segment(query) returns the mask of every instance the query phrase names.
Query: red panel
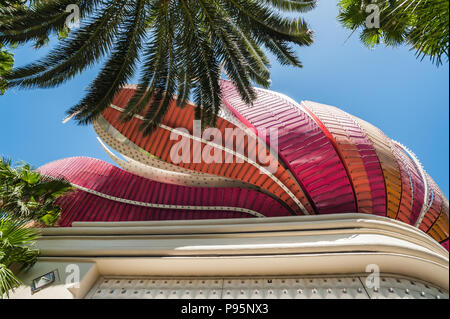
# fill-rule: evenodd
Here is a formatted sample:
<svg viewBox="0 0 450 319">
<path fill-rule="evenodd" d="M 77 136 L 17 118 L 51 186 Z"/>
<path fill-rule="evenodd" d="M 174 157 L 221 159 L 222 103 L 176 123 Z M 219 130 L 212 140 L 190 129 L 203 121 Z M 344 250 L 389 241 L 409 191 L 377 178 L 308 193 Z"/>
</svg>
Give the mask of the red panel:
<svg viewBox="0 0 450 319">
<path fill-rule="evenodd" d="M 291 208 L 293 213 L 298 214 L 302 214 L 300 207 L 290 196 L 287 192 L 277 185 L 273 179 L 265 174 L 261 174 L 260 170 L 247 162 L 238 164 L 237 157 L 231 155 L 232 163 L 194 163 L 191 152 L 191 163 L 184 163 L 176 164 L 184 168 L 210 174 L 236 179 L 262 188 L 266 191 L 281 199 Z M 120 119 L 121 112 L 113 108 L 108 108 L 102 113 L 105 119 L 132 142 L 148 152 L 169 163 L 175 164 L 170 155 L 170 150 L 178 141 L 173 141 L 169 140 L 171 132 L 162 128 L 157 128 L 154 133 L 148 136 L 143 136 L 139 128 L 143 120 L 135 118 L 129 121 L 126 128 Z M 184 128 L 188 130 L 190 134 L 193 134 L 193 123 L 195 106 L 191 105 L 187 105 L 183 108 L 177 107 L 175 101 L 170 107 L 168 112 L 161 123 L 173 128 Z M 301 203 L 310 214 L 314 213 L 310 203 L 301 189 L 298 184 L 290 182 L 286 186 L 290 191 Z M 119 107 L 124 108 L 127 102 L 131 97 L 134 91 L 130 89 L 125 89 L 120 92 L 114 100 L 113 104 Z M 253 143 L 253 145 L 257 145 L 256 149 L 249 146 L 249 139 L 255 140 L 247 136 L 245 140 L 244 154 L 264 152 L 268 152 L 266 145 L 260 145 L 260 143 Z M 233 128 L 239 130 L 235 125 L 219 117 L 217 127 L 224 137 L 226 128 Z M 279 179 L 283 176 L 286 171 L 274 158 L 270 159 L 278 164 L 278 169 L 273 175 Z M 205 147 L 207 147 L 205 143 L 200 143 L 202 153 Z M 264 167 L 267 164 L 261 163 L 257 157 L 257 162 Z M 225 152 L 222 152 L 222 157 L 225 158 Z M 222 147 L 226 143 L 222 140 Z M 191 140 L 191 150 L 193 144 Z"/>
<path fill-rule="evenodd" d="M 429 209 L 425 214 L 419 227 L 422 231 L 427 232 L 437 220 L 441 211 L 442 207 L 442 198 L 441 193 L 439 189 L 433 179 L 427 174 L 427 180 L 430 187 L 429 202 L 428 200 Z"/>
<path fill-rule="evenodd" d="M 321 214 L 349 212 L 356 212 L 355 198 L 351 184 L 344 167 L 335 149 L 323 130 L 310 116 L 288 100 L 269 91 L 257 89 L 258 97 L 251 107 L 241 100 L 239 93 L 232 83 L 228 81 L 221 81 L 223 99 L 227 106 L 241 121 L 260 134 L 264 130 L 275 129 L 278 133 L 278 153 L 308 196 L 313 202 L 317 212 Z M 267 136 L 262 136 L 269 145 L 271 139 Z"/>
<path fill-rule="evenodd" d="M 171 205 L 208 206 L 224 206 L 250 209 L 268 217 L 291 215 L 286 207 L 267 195 L 250 189 L 226 188 L 202 188 L 172 185 L 156 182 L 131 174 L 103 161 L 89 158 L 79 157 L 65 159 L 53 162 L 38 169 L 42 174 L 57 177 L 63 177 L 72 183 L 106 195 L 126 200 Z M 73 193 L 59 200 L 63 210 L 62 218 L 60 222 L 61 226 L 70 226 L 73 221 L 120 221 L 149 220 L 215 218 L 235 218 L 252 217 L 252 215 L 240 212 L 192 210 L 182 209 L 165 209 L 144 207 L 120 202 L 78 190 Z"/>
<path fill-rule="evenodd" d="M 441 243 L 444 248 L 448 251 L 449 251 L 449 239 L 446 240 Z"/>
</svg>

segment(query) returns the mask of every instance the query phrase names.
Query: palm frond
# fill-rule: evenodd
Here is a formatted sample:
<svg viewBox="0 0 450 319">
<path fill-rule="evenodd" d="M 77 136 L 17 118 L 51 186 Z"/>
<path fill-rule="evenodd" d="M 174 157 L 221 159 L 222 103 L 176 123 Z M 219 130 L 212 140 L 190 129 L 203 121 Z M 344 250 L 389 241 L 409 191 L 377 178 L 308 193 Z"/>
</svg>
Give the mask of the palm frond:
<svg viewBox="0 0 450 319">
<path fill-rule="evenodd" d="M 13 289 L 20 286 L 21 282 L 13 273 L 12 271 L 3 264 L 0 263 L 0 299 L 4 297 L 5 295 L 8 299 L 9 297 L 9 292 Z"/>
<path fill-rule="evenodd" d="M 357 0 L 340 0 L 339 5 L 340 9 L 338 20 L 347 28 L 351 29 L 352 31 L 361 30 L 360 39 L 367 46 L 372 48 L 380 44 L 390 46 L 409 45 L 419 59 L 427 57 L 437 65 L 441 65 L 445 59 L 448 63 L 449 55 L 449 0 L 400 0 L 380 1 L 376 2 L 380 12 L 380 28 L 368 28 L 365 23 L 368 14 L 365 9 L 369 1 Z"/>
<path fill-rule="evenodd" d="M 313 35 L 306 22 L 299 17 L 290 18 L 284 13 L 291 12 L 303 13 L 314 8 L 317 0 L 186 0 L 172 1 L 134 0 L 70 0 L 79 6 L 83 24 L 79 30 L 71 30 L 67 37 L 44 58 L 28 65 L 13 70 L 5 74 L 9 86 L 23 88 L 54 87 L 66 82 L 101 60 L 106 61 L 95 79 L 88 88 L 85 97 L 68 111 L 81 125 L 89 123 L 108 107 L 116 94 L 139 70 L 140 77 L 137 90 L 127 105 L 121 120 L 129 120 L 135 114 L 141 114 L 145 117 L 141 127 L 145 134 L 150 134 L 163 119 L 174 99 L 174 95 L 178 94 L 177 104 L 183 106 L 191 96 L 198 107 L 195 115 L 207 125 L 214 125 L 221 105 L 220 78 L 223 69 L 236 86 L 243 100 L 250 104 L 257 97 L 252 86 L 253 82 L 268 88 L 270 82 L 269 62 L 263 48 L 273 53 L 283 65 L 302 66 L 295 53 L 294 46 L 306 46 L 312 44 Z M 52 0 L 32 8 L 0 12 L 0 41 L 6 43 L 23 43 L 56 33 L 63 25 L 67 14 L 64 9 L 69 0 Z"/>
<path fill-rule="evenodd" d="M 21 283 L 19 280 L 10 269 L 13 264 L 17 264 L 21 265 L 21 269 L 25 269 L 30 267 L 35 263 L 39 252 L 33 246 L 34 241 L 40 236 L 37 231 L 27 226 L 28 222 L 27 220 L 19 219 L 4 215 L 0 217 L 0 299 L 4 296 L 9 297 L 10 290 L 18 287 Z"/>
<path fill-rule="evenodd" d="M 21 220 L 33 220 L 50 225 L 57 221 L 60 213 L 60 209 L 57 203 L 58 198 L 66 194 L 72 190 L 72 185 L 63 179 L 51 179 L 41 175 L 28 164 L 23 164 L 13 167 L 9 158 L 0 158 L 0 211 L 6 213 L 10 216 L 14 216 Z"/>
</svg>

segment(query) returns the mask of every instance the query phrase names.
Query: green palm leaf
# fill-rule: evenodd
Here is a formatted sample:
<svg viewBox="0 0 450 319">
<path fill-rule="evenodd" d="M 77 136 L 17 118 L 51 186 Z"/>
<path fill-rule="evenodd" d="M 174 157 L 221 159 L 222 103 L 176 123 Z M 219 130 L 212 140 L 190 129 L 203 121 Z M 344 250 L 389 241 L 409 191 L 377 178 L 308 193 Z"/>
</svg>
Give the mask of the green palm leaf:
<svg viewBox="0 0 450 319">
<path fill-rule="evenodd" d="M 387 46 L 397 46 L 403 44 L 409 45 L 413 51 L 414 50 L 417 57 L 421 59 L 428 57 L 437 65 L 441 65 L 445 59 L 448 63 L 449 57 L 449 0 L 401 0 L 377 1 L 373 3 L 366 0 L 339 0 L 340 11 L 338 19 L 345 27 L 351 29 L 352 31 L 361 30 L 360 38 L 363 43 L 369 47 L 374 47 L 379 44 L 383 43 Z M 368 28 L 365 22 L 368 15 L 365 10 L 369 3 L 378 5 L 380 15 L 380 28 Z"/>
<path fill-rule="evenodd" d="M 256 98 L 251 82 L 267 87 L 270 83 L 269 61 L 263 49 L 270 51 L 284 64 L 302 67 L 294 51 L 294 46 L 311 45 L 313 36 L 305 21 L 298 17 L 290 18 L 283 14 L 289 12 L 303 13 L 314 8 L 317 0 L 183 0 L 173 1 L 151 0 L 77 0 L 49 0 L 42 4 L 26 9 L 0 11 L 0 43 L 23 43 L 56 33 L 62 28 L 67 15 L 64 9 L 68 3 L 78 4 L 83 22 L 79 30 L 74 30 L 43 59 L 13 70 L 4 76 L 12 87 L 30 88 L 37 87 L 43 88 L 57 86 L 69 80 L 101 60 L 106 61 L 95 80 L 91 83 L 84 98 L 67 112 L 82 124 L 90 123 L 105 109 L 123 86 L 136 74 L 140 75 L 138 89 L 127 105 L 122 120 L 128 120 L 135 114 L 145 110 L 142 128 L 145 134 L 151 133 L 164 117 L 176 93 L 180 96 L 177 101 L 182 107 L 191 96 L 199 107 L 196 112 L 197 117 L 205 122 L 205 126 L 214 125 L 221 105 L 221 95 L 219 81 L 223 70 L 236 85 L 242 98 L 249 104 Z"/>
<path fill-rule="evenodd" d="M 29 268 L 35 263 L 38 255 L 38 250 L 33 248 L 33 241 L 39 237 L 38 232 L 34 229 L 27 227 L 28 220 L 19 220 L 6 216 L 2 216 L 0 219 L 0 298 L 2 298 L 5 294 L 8 298 L 10 290 L 17 287 L 21 284 L 20 280 L 14 275 L 10 268 L 13 264 L 17 264 L 21 265 L 21 269 Z"/>
<path fill-rule="evenodd" d="M 48 225 L 54 224 L 57 220 L 61 211 L 56 202 L 58 198 L 68 193 L 72 188 L 70 184 L 63 179 L 51 179 L 41 175 L 27 164 L 21 164 L 14 168 L 11 164 L 11 160 L 6 158 L 0 158 L 0 212 L 6 213 L 10 216 L 14 216 L 19 219 L 34 220 L 39 222 L 43 222 Z"/>
</svg>

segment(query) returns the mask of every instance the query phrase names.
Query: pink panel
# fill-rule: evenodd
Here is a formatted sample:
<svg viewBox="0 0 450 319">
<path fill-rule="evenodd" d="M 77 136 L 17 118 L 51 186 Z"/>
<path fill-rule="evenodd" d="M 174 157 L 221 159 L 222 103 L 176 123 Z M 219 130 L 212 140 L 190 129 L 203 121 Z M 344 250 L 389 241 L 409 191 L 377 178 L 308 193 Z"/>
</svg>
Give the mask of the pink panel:
<svg viewBox="0 0 450 319">
<path fill-rule="evenodd" d="M 442 205 L 442 198 L 441 193 L 439 188 L 432 178 L 427 174 L 426 175 L 430 190 L 429 198 L 428 202 L 429 208 L 425 214 L 423 218 L 419 227 L 422 231 L 427 232 L 432 226 L 438 218 L 441 211 Z"/>
<path fill-rule="evenodd" d="M 245 104 L 240 98 L 238 92 L 232 83 L 228 81 L 221 81 L 222 96 L 226 106 L 245 124 L 260 135 L 262 130 L 278 129 L 279 142 L 278 148 L 280 157 L 284 161 L 295 177 L 302 188 L 313 202 L 318 213 L 323 214 L 349 212 L 356 212 L 355 197 L 350 182 L 343 165 L 331 142 L 313 119 L 289 101 L 271 92 L 257 89 L 258 97 L 251 107 Z M 264 135 L 268 144 L 270 138 Z"/>
<path fill-rule="evenodd" d="M 448 251 L 449 251 L 449 239 L 446 240 L 440 244 Z"/>
<path fill-rule="evenodd" d="M 287 216 L 291 215 L 285 207 L 274 199 L 262 193 L 253 190 L 233 188 L 202 188 L 171 185 L 152 181 L 132 174 L 122 170 L 110 164 L 96 159 L 81 157 L 75 157 L 56 161 L 43 166 L 39 170 L 42 174 L 57 177 L 62 177 L 72 183 L 106 195 L 112 196 L 127 200 L 172 205 L 205 206 L 224 206 L 244 208 L 256 211 L 268 217 Z M 63 209 L 62 217 L 60 222 L 61 226 L 70 226 L 73 221 L 124 221 L 143 220 L 236 218 L 253 217 L 247 213 L 235 212 L 206 211 L 202 210 L 197 211 L 177 209 L 165 209 L 151 208 L 122 203 L 77 190 L 59 201 Z"/>
<path fill-rule="evenodd" d="M 346 136 L 358 151 L 366 172 L 369 183 L 372 203 L 372 213 L 376 215 L 385 216 L 386 214 L 386 191 L 383 173 L 376 151 L 371 142 L 367 137 L 365 133 L 355 121 L 351 115 L 335 107 L 322 104 L 318 104 L 312 103 L 311 106 L 322 108 L 322 112 L 327 112 L 333 122 L 345 131 Z"/>
<path fill-rule="evenodd" d="M 402 157 L 403 161 L 399 161 L 399 165 L 409 172 L 411 176 L 412 182 L 412 197 L 413 203 L 410 217 L 409 224 L 414 225 L 419 217 L 424 202 L 425 186 L 419 170 L 418 168 L 412 159 L 399 145 L 395 146 L 400 149 L 402 153 Z M 406 163 L 406 167 L 402 167 L 405 165 Z"/>
</svg>

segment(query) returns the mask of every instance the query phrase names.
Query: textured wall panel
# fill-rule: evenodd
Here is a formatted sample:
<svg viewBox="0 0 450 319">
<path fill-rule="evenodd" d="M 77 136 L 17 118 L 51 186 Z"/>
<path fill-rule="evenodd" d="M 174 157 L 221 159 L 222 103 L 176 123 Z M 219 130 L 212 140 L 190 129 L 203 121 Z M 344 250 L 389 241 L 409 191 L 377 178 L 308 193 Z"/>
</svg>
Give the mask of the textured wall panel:
<svg viewBox="0 0 450 319">
<path fill-rule="evenodd" d="M 399 166 L 392 150 L 393 145 L 389 138 L 384 135 L 380 130 L 369 123 L 355 117 L 355 119 L 360 127 L 363 129 L 367 136 L 371 141 L 377 153 L 383 172 L 386 188 L 387 205 L 386 216 L 395 219 L 398 213 L 400 204 L 400 200 L 402 192 L 402 184 Z"/>
<path fill-rule="evenodd" d="M 77 157 L 52 162 L 40 168 L 42 174 L 55 177 L 63 177 L 76 186 L 79 190 L 61 199 L 63 214 L 60 222 L 62 226 L 69 226 L 74 221 L 122 221 L 145 220 L 184 219 L 229 218 L 255 217 L 248 211 L 253 211 L 265 216 L 284 216 L 289 215 L 288 210 L 274 199 L 264 194 L 249 189 L 229 188 L 206 188 L 178 186 L 151 181 L 124 171 L 108 163 L 96 159 Z M 156 207 L 147 207 L 137 203 L 151 204 Z"/>
<path fill-rule="evenodd" d="M 427 174 L 426 175 L 431 192 L 430 191 L 427 207 L 429 207 L 422 220 L 419 227 L 422 231 L 427 232 L 435 222 L 438 218 L 441 212 L 442 208 L 442 196 L 440 190 L 432 178 Z"/>
<path fill-rule="evenodd" d="M 395 143 L 395 148 L 402 151 L 401 153 L 396 153 L 401 157 L 402 161 L 400 161 L 404 166 L 404 171 L 411 174 L 412 182 L 412 209 L 410 213 L 409 222 L 410 225 L 415 225 L 420 215 L 424 202 L 425 190 L 426 186 L 423 179 L 421 175 L 420 169 L 414 161 L 406 151 L 401 145 Z"/>
<path fill-rule="evenodd" d="M 447 239 L 441 242 L 442 246 L 449 251 L 449 240 L 447 237 Z"/>
<path fill-rule="evenodd" d="M 427 233 L 448 249 L 449 220 L 448 215 L 448 201 L 433 180 L 428 176 L 414 153 L 401 144 L 390 139 L 376 127 L 335 107 L 307 101 L 300 104 L 279 93 L 256 88 L 257 98 L 252 105 L 246 105 L 231 82 L 223 80 L 221 84 L 223 106 L 217 123 L 220 139 L 195 134 L 194 121 L 195 105 L 189 104 L 182 108 L 177 107 L 175 101 L 171 104 L 161 123 L 151 135 L 144 136 L 140 129 L 146 110 L 134 115 L 130 121 L 121 121 L 124 108 L 135 91 L 133 86 L 126 87 L 116 96 L 113 102 L 94 123 L 94 128 L 104 142 L 124 156 L 124 161 L 115 155 L 103 144 L 106 151 L 125 171 L 116 168 L 107 163 L 90 159 L 66 160 L 49 164 L 43 168 L 55 176 L 61 174 L 81 184 L 77 192 L 60 200 L 64 204 L 63 225 L 69 225 L 74 220 L 153 220 L 166 219 L 283 216 L 297 214 L 323 214 L 356 212 L 386 216 L 414 226 Z M 182 144 L 191 148 L 187 155 L 188 162 L 176 163 L 171 153 L 174 147 Z M 246 136 L 236 145 L 226 145 L 227 128 Z M 213 151 L 222 158 L 216 163 L 209 163 L 200 155 Z M 275 170 L 267 171 L 267 163 L 255 154 L 266 154 L 275 165 Z M 271 144 L 270 134 L 277 134 L 278 142 L 270 153 L 267 146 Z M 193 151 L 194 145 L 199 147 L 198 158 Z M 170 140 L 171 135 L 177 136 L 177 140 Z"/>
<path fill-rule="evenodd" d="M 131 163 L 127 163 L 136 169 L 131 170 L 123 166 L 123 161 L 118 161 L 103 144 L 104 149 L 116 163 L 124 169 L 130 172 L 149 179 L 171 184 L 188 186 L 203 187 L 240 187 L 257 189 L 254 185 L 244 183 L 240 181 L 186 169 L 179 166 L 167 163 L 156 158 L 143 150 L 124 137 L 100 116 L 93 124 L 94 129 L 101 140 L 121 154 L 126 154 L 127 160 Z M 121 135 L 114 137 L 117 133 Z"/>
<path fill-rule="evenodd" d="M 271 154 L 271 161 L 276 162 L 276 172 L 271 176 L 261 172 L 259 168 L 251 163 L 243 160 L 228 152 L 222 151 L 222 159 L 231 158 L 231 163 L 196 163 L 191 150 L 190 163 L 180 162 L 178 166 L 191 170 L 239 180 L 259 187 L 284 201 L 297 214 L 314 213 L 308 200 L 299 186 L 286 170 L 276 160 Z M 139 130 L 142 120 L 136 117 L 126 123 L 120 121 L 121 110 L 110 107 L 102 113 L 105 119 L 132 142 L 144 150 L 169 163 L 175 163 L 170 155 L 170 151 L 178 141 L 170 141 L 170 131 L 161 127 L 157 128 L 155 132 L 149 136 L 143 136 Z M 183 128 L 188 130 L 193 135 L 194 106 L 190 105 L 180 108 L 173 103 L 162 123 L 171 128 Z M 247 135 L 243 140 L 243 155 L 254 154 L 261 152 L 267 152 L 265 144 L 258 144 L 255 139 Z M 238 129 L 235 125 L 219 117 L 217 127 L 221 132 L 223 139 L 221 146 L 225 146 L 226 129 Z M 124 107 L 134 91 L 130 90 L 125 90 L 112 102 L 119 107 Z M 204 143 L 196 142 L 200 146 L 201 152 L 208 146 Z M 258 161 L 259 157 L 255 156 L 257 163 L 263 167 L 267 165 Z M 192 150 L 195 143 L 191 140 L 190 145 Z"/>
<path fill-rule="evenodd" d="M 409 224 L 414 225 L 411 221 L 411 215 L 413 207 L 414 199 L 414 195 L 418 196 L 418 194 L 414 194 L 414 176 L 410 168 L 410 164 L 408 163 L 410 159 L 406 153 L 401 148 L 394 144 L 393 153 L 396 157 L 398 162 L 401 175 L 402 185 L 402 195 L 399 210 L 396 219 Z"/>
<path fill-rule="evenodd" d="M 374 202 L 372 194 L 374 194 L 376 200 L 384 204 L 385 202 L 385 195 L 383 178 L 380 164 L 376 172 L 382 176 L 373 175 L 374 172 L 370 171 L 373 158 L 366 158 L 364 153 L 362 153 L 363 149 L 358 148 L 358 143 L 363 138 L 364 134 L 355 123 L 345 117 L 344 112 L 339 112 L 329 106 L 308 101 L 302 103 L 305 107 L 313 113 L 324 126 L 324 130 L 327 130 L 331 136 L 331 140 L 341 159 L 345 167 L 353 187 L 356 197 L 357 207 L 357 211 L 363 213 L 384 215 L 384 207 L 378 204 L 374 213 Z M 367 172 L 372 172 L 372 182 Z M 383 185 L 376 185 L 376 181 L 381 181 Z M 366 146 L 370 143 L 367 139 Z M 377 195 L 377 190 L 382 193 Z"/>
<path fill-rule="evenodd" d="M 111 277 L 101 277 L 87 295 L 85 299 L 449 299 L 448 293 L 435 286 L 425 282 L 413 279 L 382 275 L 379 288 L 371 288 L 366 286 L 366 276 L 356 274 L 351 276 L 327 277 L 322 276 L 276 278 L 248 277 L 220 278 L 185 278 Z"/>
<path fill-rule="evenodd" d="M 438 218 L 432 226 L 428 231 L 427 233 L 435 239 L 436 241 L 441 242 L 445 241 L 449 236 L 449 204 L 448 200 L 444 198 L 442 205 L 441 211 Z"/>
<path fill-rule="evenodd" d="M 257 89 L 258 97 L 251 107 L 247 105 L 241 100 L 235 87 L 229 81 L 221 81 L 224 103 L 241 120 L 259 133 L 263 130 L 277 129 L 279 140 L 278 148 L 279 154 L 301 186 L 314 203 L 317 213 L 322 214 L 355 211 L 356 207 L 355 199 L 350 181 L 337 153 L 332 144 L 319 126 L 305 111 L 301 110 L 298 106 L 282 96 L 269 91 Z"/>
</svg>

